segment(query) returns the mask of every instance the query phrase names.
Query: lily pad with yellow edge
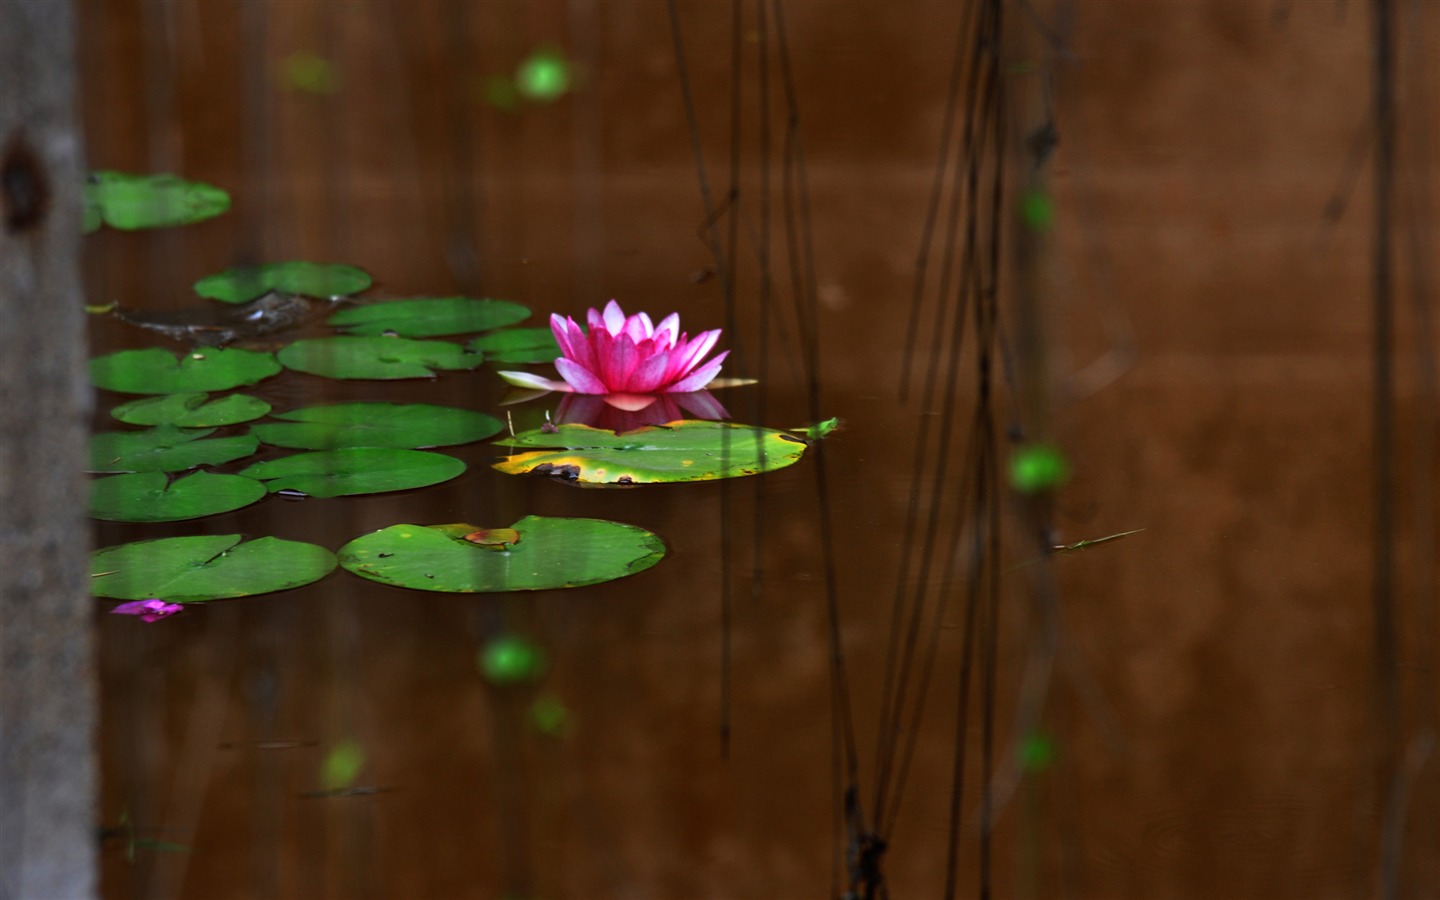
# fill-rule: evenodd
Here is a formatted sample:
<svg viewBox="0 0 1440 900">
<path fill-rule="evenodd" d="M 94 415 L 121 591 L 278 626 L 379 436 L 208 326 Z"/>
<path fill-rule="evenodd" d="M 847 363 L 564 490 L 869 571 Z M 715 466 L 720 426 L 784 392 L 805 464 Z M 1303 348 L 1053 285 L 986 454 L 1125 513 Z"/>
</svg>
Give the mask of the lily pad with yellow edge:
<svg viewBox="0 0 1440 900">
<path fill-rule="evenodd" d="M 495 469 L 510 474 L 537 474 L 585 484 L 633 484 L 701 481 L 752 475 L 787 467 L 799 461 L 808 446 L 806 440 L 782 431 L 732 423 L 686 420 L 648 427 L 621 434 L 580 424 L 563 424 L 550 431 L 532 430 L 495 442 L 507 446 L 553 448 L 519 453 L 493 465 Z"/>
</svg>

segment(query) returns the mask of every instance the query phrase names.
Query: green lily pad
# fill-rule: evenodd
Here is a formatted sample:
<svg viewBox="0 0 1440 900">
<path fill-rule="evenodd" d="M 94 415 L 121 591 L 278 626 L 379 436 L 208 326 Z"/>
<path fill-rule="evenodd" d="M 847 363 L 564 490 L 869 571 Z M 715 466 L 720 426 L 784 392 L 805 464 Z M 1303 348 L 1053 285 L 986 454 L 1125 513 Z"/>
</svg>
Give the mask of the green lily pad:
<svg viewBox="0 0 1440 900">
<path fill-rule="evenodd" d="M 465 535 L 486 530 L 469 524 L 429 526 L 398 524 L 354 539 L 339 550 L 340 566 L 362 577 L 392 585 L 422 590 L 463 593 L 539 590 L 595 584 L 638 573 L 656 564 L 665 554 L 665 544 L 657 535 L 635 526 L 596 519 L 528 516 L 512 524 L 519 539 L 501 551 L 465 540 Z"/>
<path fill-rule="evenodd" d="M 371 277 L 362 270 L 352 266 L 301 261 L 290 261 L 256 266 L 235 267 L 201 279 L 194 284 L 194 291 L 201 296 L 229 303 L 245 303 L 272 291 L 321 298 L 348 296 L 364 291 L 372 285 Z"/>
<path fill-rule="evenodd" d="M 539 363 L 552 361 L 562 355 L 551 328 L 537 327 L 504 329 L 475 338 L 467 344 L 468 349 L 483 352 L 487 361 L 505 363 Z"/>
<path fill-rule="evenodd" d="M 112 417 L 128 424 L 149 426 L 165 424 L 193 428 L 230 425 L 250 421 L 266 415 L 271 409 L 269 404 L 257 398 L 242 394 L 234 394 L 208 402 L 209 394 L 201 392 L 192 392 L 166 395 L 133 401 L 114 408 L 111 412 Z"/>
<path fill-rule="evenodd" d="M 419 298 L 388 301 L 350 307 L 335 313 L 327 322 L 351 334 L 368 336 L 393 335 L 411 338 L 422 338 L 491 330 L 520 322 L 530 315 L 530 310 L 521 305 L 503 300 L 452 297 L 448 298 Z"/>
<path fill-rule="evenodd" d="M 564 424 L 551 431 L 532 430 L 495 442 L 506 446 L 563 448 L 520 453 L 494 465 L 494 469 L 511 474 L 537 474 L 594 484 L 629 484 L 696 481 L 751 475 L 792 465 L 802 457 L 807 446 L 804 440 L 781 431 L 731 423 L 704 421 L 680 421 L 661 426 L 650 426 L 623 434 L 578 424 Z"/>
<path fill-rule="evenodd" d="M 466 468 L 464 461 L 442 454 L 407 449 L 349 448 L 298 454 L 252 465 L 238 474 L 265 482 L 271 492 L 290 491 L 323 498 L 394 491 L 422 487 L 444 482 L 460 475 Z"/>
<path fill-rule="evenodd" d="M 96 230 L 101 223 L 120 230 L 133 230 L 184 225 L 206 220 L 227 211 L 232 203 L 224 190 L 205 183 L 187 181 L 172 174 L 134 174 L 111 171 L 98 171 L 90 174 L 84 188 L 86 209 L 85 228 L 87 233 Z"/>
<path fill-rule="evenodd" d="M 494 417 L 474 411 L 436 405 L 371 402 L 357 402 L 305 408 L 275 415 L 288 422 L 274 424 L 266 423 L 253 426 L 250 432 L 267 444 L 290 448 L 320 450 L 353 447 L 397 448 L 409 449 L 469 443 L 490 437 L 503 429 L 503 423 Z"/>
<path fill-rule="evenodd" d="M 466 370 L 475 368 L 484 360 L 481 354 L 468 352 L 458 344 L 446 341 L 424 341 L 393 337 L 334 337 L 298 341 L 280 350 L 277 358 L 288 368 L 329 378 L 389 380 L 432 377 L 436 370 Z"/>
<path fill-rule="evenodd" d="M 314 544 L 264 537 L 242 543 L 240 534 L 178 537 L 141 541 L 98 550 L 91 555 L 91 591 L 95 596 L 119 599 L 159 598 L 171 602 L 190 603 L 268 593 L 315 582 L 333 570 L 337 561 L 330 551 Z"/>
<path fill-rule="evenodd" d="M 90 360 L 90 378 L 97 387 L 118 392 L 141 394 L 165 394 L 187 392 L 222 391 L 245 385 L 252 385 L 281 371 L 282 367 L 272 354 L 236 349 L 212 349 L 196 350 L 179 357 L 159 347 L 116 352 Z"/>
<path fill-rule="evenodd" d="M 191 519 L 234 510 L 250 505 L 266 495 L 265 486 L 250 478 L 201 471 L 172 481 L 162 472 L 117 475 L 92 482 L 90 498 L 90 516 L 101 520 L 127 522 L 165 522 Z"/>
<path fill-rule="evenodd" d="M 253 454 L 258 446 L 258 440 L 251 435 L 206 439 L 215 429 L 180 429 L 168 424 L 137 432 L 109 432 L 92 435 L 89 445 L 89 471 L 99 473 L 156 472 L 178 472 L 201 465 L 218 465 Z"/>
</svg>

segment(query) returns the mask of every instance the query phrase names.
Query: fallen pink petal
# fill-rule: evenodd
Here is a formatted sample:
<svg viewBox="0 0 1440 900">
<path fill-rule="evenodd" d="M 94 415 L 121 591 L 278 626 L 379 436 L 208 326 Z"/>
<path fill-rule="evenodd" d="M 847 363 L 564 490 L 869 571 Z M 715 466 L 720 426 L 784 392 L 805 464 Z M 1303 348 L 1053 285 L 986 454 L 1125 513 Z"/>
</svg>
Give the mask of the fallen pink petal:
<svg viewBox="0 0 1440 900">
<path fill-rule="evenodd" d="M 155 622 L 179 612 L 183 609 L 183 604 L 164 602 L 158 599 L 148 599 L 123 603 L 110 610 L 111 614 L 132 615 L 140 617 L 144 622 Z"/>
<path fill-rule="evenodd" d="M 504 371 L 498 373 L 509 383 L 523 388 L 552 390 L 593 395 L 644 395 L 697 392 L 714 380 L 729 351 L 723 351 L 709 360 L 705 359 L 720 338 L 719 329 L 703 332 L 692 338 L 679 330 L 679 316 L 674 312 L 656 324 L 643 312 L 627 316 L 617 302 L 611 299 L 603 311 L 590 308 L 585 329 L 572 318 L 551 315 L 551 327 L 563 355 L 554 362 L 562 382 L 529 373 Z"/>
</svg>

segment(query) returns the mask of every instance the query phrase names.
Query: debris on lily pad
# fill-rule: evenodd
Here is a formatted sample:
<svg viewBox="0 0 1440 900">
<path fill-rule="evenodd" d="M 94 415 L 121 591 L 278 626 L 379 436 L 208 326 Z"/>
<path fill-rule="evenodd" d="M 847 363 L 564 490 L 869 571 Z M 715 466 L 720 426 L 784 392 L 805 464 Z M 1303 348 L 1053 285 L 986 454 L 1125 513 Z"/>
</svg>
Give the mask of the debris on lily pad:
<svg viewBox="0 0 1440 900">
<path fill-rule="evenodd" d="M 665 554 L 665 544 L 657 535 L 636 526 L 597 519 L 526 516 L 510 526 L 517 535 L 513 543 L 501 550 L 473 543 L 466 537 L 486 529 L 469 523 L 429 526 L 409 524 L 394 525 L 354 539 L 339 550 L 340 566 L 361 577 L 391 585 L 428 591 L 462 593 L 542 590 L 595 584 L 635 574 L 656 565 Z"/>
<path fill-rule="evenodd" d="M 506 550 L 514 546 L 520 539 L 519 533 L 513 528 L 500 528 L 482 529 L 463 535 L 464 539 L 485 548 L 500 551 Z"/>
</svg>

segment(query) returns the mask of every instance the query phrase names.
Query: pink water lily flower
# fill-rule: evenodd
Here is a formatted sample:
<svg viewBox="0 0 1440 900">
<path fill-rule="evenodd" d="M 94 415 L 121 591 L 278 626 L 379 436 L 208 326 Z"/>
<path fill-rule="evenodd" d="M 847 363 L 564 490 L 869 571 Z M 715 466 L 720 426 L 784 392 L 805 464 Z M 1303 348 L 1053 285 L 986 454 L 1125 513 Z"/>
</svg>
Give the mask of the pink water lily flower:
<svg viewBox="0 0 1440 900">
<path fill-rule="evenodd" d="M 147 599 L 122 603 L 110 610 L 112 614 L 134 615 L 138 616 L 145 622 L 154 622 L 180 612 L 183 608 L 183 604 L 173 603 L 166 603 L 158 599 Z"/>
<path fill-rule="evenodd" d="M 551 315 L 551 327 L 563 355 L 554 362 L 563 382 L 523 372 L 499 372 L 508 382 L 519 387 L 600 395 L 649 395 L 659 393 L 687 393 L 701 390 L 716 377 L 728 350 L 701 364 L 720 336 L 719 329 L 700 333 L 693 340 L 679 330 L 679 314 L 672 313 L 656 325 L 643 311 L 627 317 L 617 302 L 612 299 L 602 312 L 591 307 L 587 318 L 588 330 L 584 330 L 571 318 Z"/>
</svg>

